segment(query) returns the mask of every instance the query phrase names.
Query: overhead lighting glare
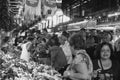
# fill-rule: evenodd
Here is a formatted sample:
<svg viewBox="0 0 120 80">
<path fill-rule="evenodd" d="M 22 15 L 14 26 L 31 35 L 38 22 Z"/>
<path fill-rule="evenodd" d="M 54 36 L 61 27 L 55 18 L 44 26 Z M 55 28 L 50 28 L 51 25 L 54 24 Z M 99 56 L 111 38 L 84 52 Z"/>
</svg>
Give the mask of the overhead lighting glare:
<svg viewBox="0 0 120 80">
<path fill-rule="evenodd" d="M 87 3 L 87 1 L 84 1 L 84 3 Z"/>
<path fill-rule="evenodd" d="M 108 17 L 111 17 L 120 15 L 120 12 L 117 12 L 113 14 L 109 14 Z"/>
</svg>

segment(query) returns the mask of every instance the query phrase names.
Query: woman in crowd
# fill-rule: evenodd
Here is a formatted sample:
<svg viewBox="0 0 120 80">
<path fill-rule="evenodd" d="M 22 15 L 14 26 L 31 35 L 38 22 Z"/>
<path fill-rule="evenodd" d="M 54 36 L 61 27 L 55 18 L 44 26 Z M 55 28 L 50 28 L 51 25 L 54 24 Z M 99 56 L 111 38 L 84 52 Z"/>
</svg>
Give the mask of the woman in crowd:
<svg viewBox="0 0 120 80">
<path fill-rule="evenodd" d="M 93 65 L 94 73 L 93 71 L 94 75 L 93 73 L 94 80 L 120 80 L 119 74 L 120 70 L 120 66 L 118 62 L 119 61 L 114 60 L 113 49 L 111 44 L 106 42 L 102 42 L 104 43 L 100 44 L 96 52 L 97 52 L 98 56 L 97 54 L 97 59 L 93 61 Z"/>
<path fill-rule="evenodd" d="M 61 47 L 60 48 L 60 44 L 57 36 L 56 35 L 52 37 L 51 36 L 51 40 L 50 38 L 48 42 L 47 43 L 48 48 L 49 46 L 49 51 L 51 58 L 51 63 L 52 67 L 56 69 L 58 71 L 62 70 L 60 69 L 67 65 L 67 60 L 63 51 Z M 61 71 L 61 73 L 62 73 L 62 72 Z"/>
<path fill-rule="evenodd" d="M 64 77 L 71 80 L 90 80 L 91 79 L 91 75 L 89 74 L 91 74 L 93 69 L 92 62 L 90 58 L 84 49 L 85 47 L 85 41 L 83 37 L 81 35 L 77 34 L 73 36 L 72 36 L 70 40 L 70 43 L 73 56 L 73 60 L 71 64 L 69 65 L 67 69 L 64 73 Z"/>
<path fill-rule="evenodd" d="M 59 38 L 59 42 L 61 43 L 60 47 L 61 47 L 65 55 L 67 60 L 67 64 L 70 64 L 72 61 L 72 53 L 70 47 L 69 40 L 68 42 L 69 34 L 67 32 L 63 31 L 61 36 Z"/>
</svg>

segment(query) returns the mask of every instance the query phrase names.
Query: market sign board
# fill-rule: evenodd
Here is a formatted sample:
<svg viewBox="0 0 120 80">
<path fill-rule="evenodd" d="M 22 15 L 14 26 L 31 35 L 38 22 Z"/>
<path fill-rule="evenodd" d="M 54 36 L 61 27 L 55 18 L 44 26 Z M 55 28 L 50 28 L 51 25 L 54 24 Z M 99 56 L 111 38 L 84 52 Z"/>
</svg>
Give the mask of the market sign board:
<svg viewBox="0 0 120 80">
<path fill-rule="evenodd" d="M 44 0 L 44 4 L 49 7 L 53 8 L 56 7 L 56 0 Z"/>
<path fill-rule="evenodd" d="M 56 3 L 62 3 L 62 0 L 56 0 Z"/>
<path fill-rule="evenodd" d="M 37 7 L 39 3 L 39 0 L 26 0 L 26 3 L 28 6 Z"/>
</svg>

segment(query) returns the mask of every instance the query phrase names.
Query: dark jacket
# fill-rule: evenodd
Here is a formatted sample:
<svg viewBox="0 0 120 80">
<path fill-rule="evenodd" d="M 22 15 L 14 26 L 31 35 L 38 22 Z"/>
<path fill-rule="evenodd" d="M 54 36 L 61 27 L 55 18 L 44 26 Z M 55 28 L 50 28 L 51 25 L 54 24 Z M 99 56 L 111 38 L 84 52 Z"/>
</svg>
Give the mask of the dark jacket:
<svg viewBox="0 0 120 80">
<path fill-rule="evenodd" d="M 53 46 L 50 50 L 51 58 L 52 66 L 57 70 L 58 70 L 63 67 L 67 65 L 67 61 L 64 53 L 62 49 L 63 48 L 61 48 L 57 46 Z"/>
</svg>

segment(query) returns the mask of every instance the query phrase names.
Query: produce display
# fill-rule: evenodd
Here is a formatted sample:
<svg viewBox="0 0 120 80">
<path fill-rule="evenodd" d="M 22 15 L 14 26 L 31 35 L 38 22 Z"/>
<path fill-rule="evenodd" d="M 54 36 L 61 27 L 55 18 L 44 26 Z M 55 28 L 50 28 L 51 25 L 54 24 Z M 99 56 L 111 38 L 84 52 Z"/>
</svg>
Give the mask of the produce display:
<svg viewBox="0 0 120 80">
<path fill-rule="evenodd" d="M 14 55 L 8 54 L 4 55 L 3 55 L 1 59 L 2 63 L 1 61 L 0 72 L 0 80 L 62 80 L 61 74 L 60 74 L 50 66 L 36 63 L 32 61 L 29 62 L 29 63 L 23 60 L 17 59 L 19 58 L 14 57 Z"/>
</svg>

